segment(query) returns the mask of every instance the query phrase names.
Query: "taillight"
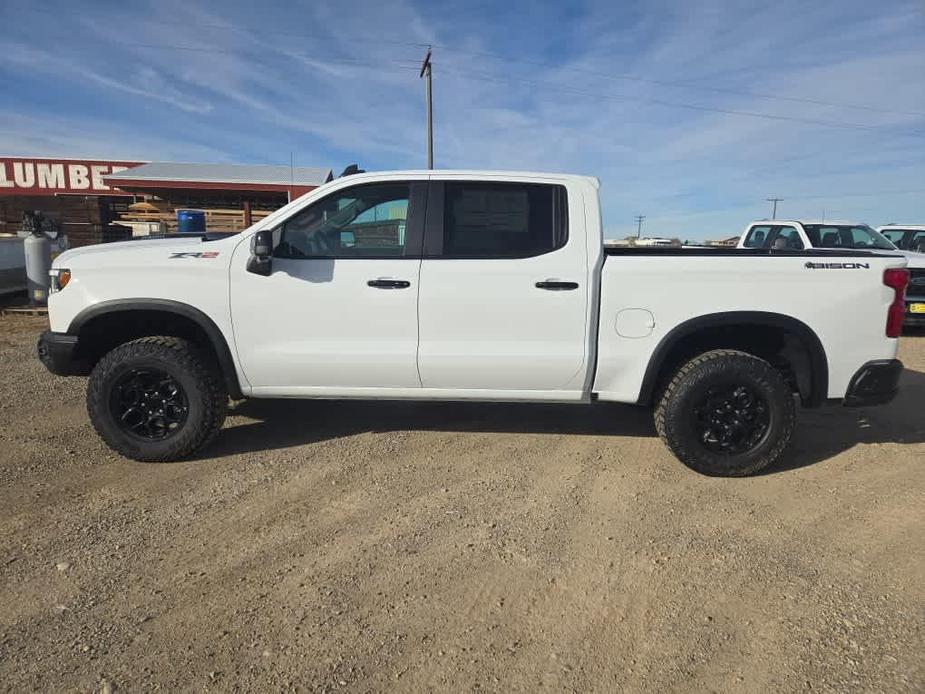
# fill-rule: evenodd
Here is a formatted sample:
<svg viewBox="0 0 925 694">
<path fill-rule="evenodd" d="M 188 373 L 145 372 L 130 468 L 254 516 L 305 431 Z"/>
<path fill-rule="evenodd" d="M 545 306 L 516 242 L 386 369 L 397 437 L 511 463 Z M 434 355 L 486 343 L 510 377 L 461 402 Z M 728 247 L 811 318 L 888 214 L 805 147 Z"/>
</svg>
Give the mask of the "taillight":
<svg viewBox="0 0 925 694">
<path fill-rule="evenodd" d="M 883 277 L 883 284 L 895 290 L 893 301 L 889 307 L 886 328 L 886 336 L 892 338 L 900 337 L 905 311 L 905 291 L 910 279 L 910 275 L 907 269 L 885 269 Z"/>
</svg>

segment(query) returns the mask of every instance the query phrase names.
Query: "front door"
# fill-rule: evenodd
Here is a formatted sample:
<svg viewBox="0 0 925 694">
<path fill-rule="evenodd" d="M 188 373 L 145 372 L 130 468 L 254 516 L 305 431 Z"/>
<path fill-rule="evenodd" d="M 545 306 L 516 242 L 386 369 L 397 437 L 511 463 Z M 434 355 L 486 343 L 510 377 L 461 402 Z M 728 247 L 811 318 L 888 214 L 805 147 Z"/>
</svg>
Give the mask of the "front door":
<svg viewBox="0 0 925 694">
<path fill-rule="evenodd" d="M 242 243 L 236 251 L 231 270 L 231 305 L 235 339 L 241 366 L 256 395 L 349 394 L 349 389 L 357 389 L 357 396 L 372 390 L 421 388 L 416 363 L 418 318 L 417 305 L 424 203 L 426 196 L 426 182 L 395 181 L 340 188 L 297 212 L 274 230 L 274 254 L 270 276 L 262 276 L 245 270 L 250 249 Z"/>
<path fill-rule="evenodd" d="M 535 182 L 513 183 L 457 180 L 432 181 L 429 194 L 419 301 L 420 329 L 418 363 L 424 389 L 451 390 L 454 396 L 478 398 L 570 398 L 580 396 L 587 369 L 590 281 L 582 199 L 570 200 L 566 186 Z"/>
</svg>

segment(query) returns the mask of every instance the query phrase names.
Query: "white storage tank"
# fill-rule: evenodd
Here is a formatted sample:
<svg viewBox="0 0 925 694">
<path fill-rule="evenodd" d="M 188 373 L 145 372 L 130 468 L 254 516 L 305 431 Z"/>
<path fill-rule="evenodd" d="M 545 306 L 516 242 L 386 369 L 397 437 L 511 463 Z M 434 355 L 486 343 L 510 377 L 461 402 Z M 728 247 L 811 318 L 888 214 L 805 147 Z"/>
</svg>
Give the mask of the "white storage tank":
<svg viewBox="0 0 925 694">
<path fill-rule="evenodd" d="M 0 238 L 0 294 L 5 294 L 23 291 L 27 287 L 26 278 L 24 243 L 24 239 L 12 234 L 2 234 Z"/>
</svg>

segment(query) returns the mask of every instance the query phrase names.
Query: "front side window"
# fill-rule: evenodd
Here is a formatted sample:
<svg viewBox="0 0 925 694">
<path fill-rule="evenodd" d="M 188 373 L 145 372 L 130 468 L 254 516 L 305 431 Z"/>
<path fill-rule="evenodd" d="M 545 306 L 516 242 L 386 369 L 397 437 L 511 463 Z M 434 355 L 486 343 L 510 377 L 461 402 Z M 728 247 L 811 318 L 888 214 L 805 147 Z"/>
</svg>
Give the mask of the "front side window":
<svg viewBox="0 0 925 694">
<path fill-rule="evenodd" d="M 921 230 L 914 230 L 910 235 L 907 241 L 906 249 L 908 250 L 925 253 L 925 231 Z"/>
<path fill-rule="evenodd" d="M 891 229 L 882 231 L 881 234 L 891 242 L 899 247 L 903 246 L 902 241 L 907 231 L 900 229 Z"/>
<path fill-rule="evenodd" d="M 925 252 L 925 230 L 901 229 L 889 229 L 880 233 L 901 249 L 920 252 Z"/>
<path fill-rule="evenodd" d="M 557 185 L 461 182 L 447 182 L 445 189 L 443 257 L 493 258 L 530 257 L 550 252 L 563 247 L 567 240 L 567 196 L 565 188 Z"/>
<path fill-rule="evenodd" d="M 895 246 L 880 234 L 865 225 L 835 225 L 816 224 L 803 226 L 814 248 L 842 249 L 870 249 L 895 250 Z"/>
<path fill-rule="evenodd" d="M 358 186 L 335 193 L 311 205 L 284 222 L 274 253 L 275 257 L 303 259 L 308 258 L 401 257 L 404 251 L 406 222 L 408 218 L 409 188 L 407 184 L 388 183 Z"/>
</svg>

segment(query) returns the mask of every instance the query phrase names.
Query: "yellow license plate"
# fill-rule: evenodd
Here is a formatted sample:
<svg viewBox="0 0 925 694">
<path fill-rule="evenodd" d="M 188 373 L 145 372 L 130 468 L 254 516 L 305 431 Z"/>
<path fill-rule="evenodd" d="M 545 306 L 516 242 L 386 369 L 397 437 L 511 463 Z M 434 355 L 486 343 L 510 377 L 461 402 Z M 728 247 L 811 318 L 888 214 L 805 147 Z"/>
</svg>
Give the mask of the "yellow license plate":
<svg viewBox="0 0 925 694">
<path fill-rule="evenodd" d="M 912 303 L 909 307 L 909 313 L 925 313 L 925 303 Z"/>
</svg>

